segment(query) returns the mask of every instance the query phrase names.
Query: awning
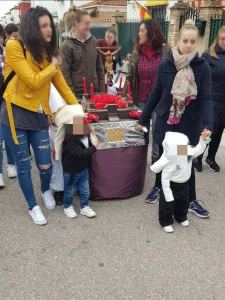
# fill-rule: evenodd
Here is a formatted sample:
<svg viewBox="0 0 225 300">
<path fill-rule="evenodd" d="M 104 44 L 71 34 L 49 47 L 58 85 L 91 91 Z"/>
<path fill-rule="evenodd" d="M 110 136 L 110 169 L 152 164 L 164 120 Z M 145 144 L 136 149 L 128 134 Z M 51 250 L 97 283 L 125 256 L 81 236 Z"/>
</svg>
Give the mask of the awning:
<svg viewBox="0 0 225 300">
<path fill-rule="evenodd" d="M 145 4 L 144 6 L 146 7 L 150 7 L 163 5 L 167 5 L 169 4 L 169 0 L 148 0 Z"/>
</svg>

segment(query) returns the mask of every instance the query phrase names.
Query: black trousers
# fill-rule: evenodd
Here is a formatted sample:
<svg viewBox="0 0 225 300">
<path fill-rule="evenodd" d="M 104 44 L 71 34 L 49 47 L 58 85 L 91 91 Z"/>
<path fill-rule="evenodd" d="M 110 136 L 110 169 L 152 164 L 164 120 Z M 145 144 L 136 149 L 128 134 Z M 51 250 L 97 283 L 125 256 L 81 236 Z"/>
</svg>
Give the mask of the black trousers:
<svg viewBox="0 0 225 300">
<path fill-rule="evenodd" d="M 191 176 L 188 182 L 189 190 L 189 203 L 190 203 L 195 200 L 196 200 L 196 191 L 195 174 L 194 167 L 192 164 Z M 160 188 L 161 189 L 162 189 L 161 178 L 161 172 L 156 174 L 155 185 L 155 186 Z M 159 156 L 160 158 L 163 152 L 163 147 L 161 146 L 159 146 Z"/>
<path fill-rule="evenodd" d="M 173 224 L 175 218 L 176 221 L 180 223 L 185 221 L 187 220 L 187 216 L 189 205 L 189 186 L 188 182 L 184 183 L 178 183 L 170 182 L 170 186 L 174 197 L 174 201 L 168 202 L 166 202 L 164 194 L 162 188 L 160 192 L 159 209 L 159 221 L 161 226 L 163 227 L 168 226 Z"/>
<path fill-rule="evenodd" d="M 222 137 L 224 129 L 224 124 L 220 125 L 220 124 L 218 125 L 214 124 L 214 129 L 211 137 L 211 141 L 208 146 L 208 153 L 207 158 L 210 159 L 215 160 L 216 155 L 218 151 Z M 199 156 L 199 158 L 203 159 L 204 152 L 203 154 Z"/>
</svg>

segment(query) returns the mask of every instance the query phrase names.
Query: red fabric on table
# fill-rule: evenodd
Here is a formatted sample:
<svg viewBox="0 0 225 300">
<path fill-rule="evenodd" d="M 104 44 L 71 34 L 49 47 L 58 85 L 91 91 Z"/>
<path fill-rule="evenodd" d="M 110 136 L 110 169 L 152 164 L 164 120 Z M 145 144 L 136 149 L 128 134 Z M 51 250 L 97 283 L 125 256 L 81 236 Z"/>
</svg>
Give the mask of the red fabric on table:
<svg viewBox="0 0 225 300">
<path fill-rule="evenodd" d="M 123 148 L 116 148 L 101 150 L 99 150 L 92 155 L 92 161 L 90 173 L 90 199 L 93 200 L 116 199 L 124 199 L 140 195 L 143 191 L 145 179 L 147 160 L 148 145 L 144 146 L 140 146 Z"/>
</svg>

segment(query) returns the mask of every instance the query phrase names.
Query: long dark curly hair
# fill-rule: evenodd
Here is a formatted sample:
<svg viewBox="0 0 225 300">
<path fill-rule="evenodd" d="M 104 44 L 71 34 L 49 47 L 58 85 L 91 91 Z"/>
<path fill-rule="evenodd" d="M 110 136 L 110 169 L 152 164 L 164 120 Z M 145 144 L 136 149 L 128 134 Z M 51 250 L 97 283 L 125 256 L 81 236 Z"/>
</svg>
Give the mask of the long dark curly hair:
<svg viewBox="0 0 225 300">
<path fill-rule="evenodd" d="M 140 27 L 143 23 L 144 24 L 147 30 L 147 45 L 148 45 L 154 50 L 158 50 L 162 49 L 163 45 L 163 44 L 167 44 L 167 42 L 164 36 L 160 26 L 157 21 L 153 19 L 148 19 L 150 20 L 144 20 L 140 23 Z M 139 41 L 139 37 L 137 33 L 137 35 L 136 42 L 134 48 L 134 52 L 137 53 L 142 49 L 140 48 L 144 45 L 140 45 Z"/>
<path fill-rule="evenodd" d="M 51 13 L 46 9 L 42 7 L 38 6 L 37 7 L 28 9 L 22 18 L 20 29 L 20 38 L 24 44 L 30 52 L 34 59 L 39 63 L 43 62 L 44 57 L 47 56 L 48 61 L 51 62 L 52 56 L 56 56 L 58 54 L 57 45 L 57 37 L 56 28 Z M 43 38 L 41 32 L 39 24 L 39 18 L 47 15 L 50 19 L 52 29 L 52 33 L 51 42 L 47 43 Z"/>
</svg>

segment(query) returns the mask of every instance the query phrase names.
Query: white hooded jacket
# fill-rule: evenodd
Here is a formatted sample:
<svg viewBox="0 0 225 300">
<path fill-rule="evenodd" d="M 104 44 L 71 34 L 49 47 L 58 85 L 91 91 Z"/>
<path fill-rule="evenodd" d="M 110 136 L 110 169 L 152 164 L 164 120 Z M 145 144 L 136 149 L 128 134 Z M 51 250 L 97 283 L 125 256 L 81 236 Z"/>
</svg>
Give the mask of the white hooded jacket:
<svg viewBox="0 0 225 300">
<path fill-rule="evenodd" d="M 164 151 L 160 159 L 150 167 L 153 172 L 158 173 L 162 171 L 162 178 L 161 176 L 162 183 L 162 187 L 164 194 L 165 198 L 167 202 L 174 201 L 173 193 L 170 187 L 170 181 L 177 183 L 182 183 L 186 182 L 190 179 L 191 173 L 192 163 L 193 159 L 201 154 L 205 151 L 206 147 L 206 141 L 201 138 L 197 146 L 195 147 L 190 146 L 188 138 L 183 134 L 175 132 L 167 132 L 164 139 L 163 143 L 163 147 Z M 177 145 L 187 145 L 187 151 L 188 155 L 177 155 Z"/>
</svg>

